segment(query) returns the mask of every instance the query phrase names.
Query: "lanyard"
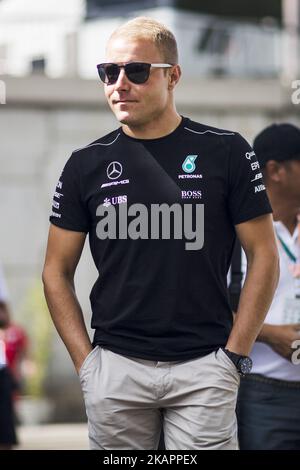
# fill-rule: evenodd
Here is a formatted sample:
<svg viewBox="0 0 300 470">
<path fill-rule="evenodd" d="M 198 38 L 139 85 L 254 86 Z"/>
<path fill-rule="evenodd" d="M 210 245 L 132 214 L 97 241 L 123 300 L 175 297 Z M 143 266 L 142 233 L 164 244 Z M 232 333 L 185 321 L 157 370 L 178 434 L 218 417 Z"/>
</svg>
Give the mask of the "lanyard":
<svg viewBox="0 0 300 470">
<path fill-rule="evenodd" d="M 295 255 L 293 254 L 289 248 L 278 234 L 276 230 L 276 232 L 277 236 L 285 252 L 291 260 L 292 261 L 295 263 L 296 263 L 297 259 Z"/>
</svg>

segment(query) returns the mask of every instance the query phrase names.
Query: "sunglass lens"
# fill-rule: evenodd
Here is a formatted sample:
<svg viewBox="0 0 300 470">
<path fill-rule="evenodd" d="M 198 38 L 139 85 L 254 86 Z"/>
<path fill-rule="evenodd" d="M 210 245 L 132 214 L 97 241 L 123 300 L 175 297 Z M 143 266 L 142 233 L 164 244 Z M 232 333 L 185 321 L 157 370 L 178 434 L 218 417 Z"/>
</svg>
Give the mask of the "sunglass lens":
<svg viewBox="0 0 300 470">
<path fill-rule="evenodd" d="M 99 76 L 101 80 L 101 81 L 105 83 L 106 79 L 106 76 L 105 67 L 101 65 L 98 65 L 97 67 Z"/>
<path fill-rule="evenodd" d="M 111 84 L 115 83 L 118 79 L 118 78 L 120 71 L 120 67 L 116 64 L 110 64 L 105 66 L 105 74 L 106 76 L 105 83 L 110 84 Z"/>
<path fill-rule="evenodd" d="M 125 66 L 125 68 L 126 74 L 129 80 L 136 84 L 140 84 L 144 83 L 148 80 L 149 76 L 150 70 L 151 65 L 146 63 L 130 63 Z"/>
<path fill-rule="evenodd" d="M 116 64 L 101 64 L 97 66 L 98 70 L 98 73 L 100 78 L 104 83 L 108 84 L 112 84 L 116 82 L 118 78 L 120 70 L 119 66 Z"/>
</svg>

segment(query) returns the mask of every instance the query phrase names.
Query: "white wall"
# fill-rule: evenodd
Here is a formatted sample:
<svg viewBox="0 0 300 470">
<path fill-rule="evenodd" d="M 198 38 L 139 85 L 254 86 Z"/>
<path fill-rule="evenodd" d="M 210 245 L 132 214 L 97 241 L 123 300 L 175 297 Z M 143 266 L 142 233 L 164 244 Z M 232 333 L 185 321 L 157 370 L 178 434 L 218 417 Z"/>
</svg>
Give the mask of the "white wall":
<svg viewBox="0 0 300 470">
<path fill-rule="evenodd" d="M 68 35 L 77 32 L 85 14 L 85 2 L 81 0 L 44 0 L 40 2 L 33 0 L 1 0 L 0 5 L 0 44 L 5 52 L 5 56 L 2 62 L 2 73 L 21 76 L 30 72 L 30 64 L 32 59 L 42 56 L 47 59 L 46 74 L 52 78 L 67 74 L 68 54 L 66 39 Z"/>
<path fill-rule="evenodd" d="M 174 33 L 178 41 L 179 55 L 184 74 L 188 77 L 193 77 L 209 75 L 221 69 L 232 76 L 271 75 L 279 74 L 285 48 L 284 38 L 276 26 L 256 26 L 227 21 L 208 16 L 181 11 L 168 7 L 151 9 L 132 12 L 126 16 L 115 16 L 106 15 L 84 23 L 85 4 L 83 0 L 52 1 L 48 0 L 38 3 L 34 0 L 27 1 L 17 0 L 3 0 L 0 4 L 0 72 L 18 76 L 30 73 L 32 59 L 42 56 L 46 59 L 46 75 L 53 78 L 77 74 L 83 78 L 97 78 L 96 64 L 104 60 L 106 41 L 115 28 L 129 18 L 140 15 L 151 16 L 166 24 Z M 200 52 L 198 47 L 207 27 L 212 28 L 207 51 Z M 227 43 L 224 51 L 218 51 L 218 44 Z"/>
</svg>

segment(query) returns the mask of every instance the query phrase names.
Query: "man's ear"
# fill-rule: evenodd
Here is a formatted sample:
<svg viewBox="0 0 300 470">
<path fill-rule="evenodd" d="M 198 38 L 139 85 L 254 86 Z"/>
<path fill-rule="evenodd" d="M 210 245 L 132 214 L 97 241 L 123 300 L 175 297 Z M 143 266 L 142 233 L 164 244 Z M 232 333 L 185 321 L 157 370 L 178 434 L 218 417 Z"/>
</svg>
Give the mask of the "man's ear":
<svg viewBox="0 0 300 470">
<path fill-rule="evenodd" d="M 281 163 L 274 160 L 270 160 L 266 163 L 265 172 L 266 174 L 269 179 L 277 183 L 281 180 L 281 174 L 283 169 L 283 165 Z"/>
<path fill-rule="evenodd" d="M 174 89 L 177 83 L 178 83 L 181 76 L 181 69 L 179 65 L 178 64 L 174 66 L 170 69 L 169 74 L 169 80 L 168 89 L 170 90 Z"/>
</svg>

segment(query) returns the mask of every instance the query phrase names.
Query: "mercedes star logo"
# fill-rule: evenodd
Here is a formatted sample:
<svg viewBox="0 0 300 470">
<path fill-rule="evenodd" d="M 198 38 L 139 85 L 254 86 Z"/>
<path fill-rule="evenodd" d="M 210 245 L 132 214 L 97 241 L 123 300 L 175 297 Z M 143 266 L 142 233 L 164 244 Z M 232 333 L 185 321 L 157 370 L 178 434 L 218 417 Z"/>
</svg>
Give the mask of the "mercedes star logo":
<svg viewBox="0 0 300 470">
<path fill-rule="evenodd" d="M 116 179 L 120 177 L 122 173 L 122 166 L 119 162 L 115 161 L 112 161 L 107 168 L 107 175 L 109 179 Z"/>
</svg>

